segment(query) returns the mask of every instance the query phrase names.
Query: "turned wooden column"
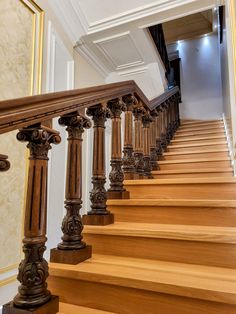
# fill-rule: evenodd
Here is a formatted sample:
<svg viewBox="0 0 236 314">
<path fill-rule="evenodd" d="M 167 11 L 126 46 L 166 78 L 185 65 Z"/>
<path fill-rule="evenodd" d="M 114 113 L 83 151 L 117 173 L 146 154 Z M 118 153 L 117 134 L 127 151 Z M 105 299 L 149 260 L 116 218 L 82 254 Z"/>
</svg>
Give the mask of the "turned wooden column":
<svg viewBox="0 0 236 314">
<path fill-rule="evenodd" d="M 142 117 L 145 111 L 141 103 L 139 102 L 138 104 L 134 106 L 133 112 L 134 116 L 134 149 L 135 169 L 135 173 L 134 177 L 135 179 L 139 179 L 143 178 L 144 172 L 144 168 L 143 170 L 144 165 L 143 154 L 143 146 Z"/>
<path fill-rule="evenodd" d="M 159 166 L 157 161 L 158 157 L 157 149 L 158 151 L 157 145 L 157 141 L 156 143 L 157 137 L 158 118 L 158 114 L 157 110 L 152 110 L 151 113 L 152 121 L 150 124 L 150 150 L 151 166 L 152 170 L 159 170 Z"/>
<path fill-rule="evenodd" d="M 10 162 L 6 159 L 8 159 L 8 156 L 0 154 L 0 171 L 3 171 L 1 172 L 9 170 L 10 166 Z"/>
<path fill-rule="evenodd" d="M 111 171 L 109 175 L 110 184 L 110 188 L 108 190 L 107 195 L 108 199 L 125 199 L 129 198 L 129 193 L 125 189 L 123 184 L 124 178 L 124 174 L 122 168 L 122 156 L 121 133 L 121 112 L 126 110 L 126 105 L 119 98 L 111 100 L 107 103 L 107 107 L 110 109 L 112 121 L 111 149 L 111 159 L 110 163 L 111 167 Z"/>
<path fill-rule="evenodd" d="M 63 220 L 61 229 L 63 233 L 62 242 L 58 244 L 57 249 L 52 249 L 51 252 L 50 261 L 53 262 L 71 264 L 77 264 L 91 257 L 92 250 L 91 246 L 86 245 L 82 240 L 83 223 L 80 214 L 80 210 L 82 206 L 82 135 L 85 129 L 91 128 L 91 123 L 89 119 L 78 114 L 78 112 L 74 112 L 63 116 L 59 120 L 59 125 L 66 126 L 66 130 L 68 133 L 68 140 L 67 169 L 66 178 L 65 201 L 66 214 Z"/>
<path fill-rule="evenodd" d="M 162 124 L 162 110 L 160 105 L 156 110 L 157 111 L 157 115 L 156 119 L 157 123 L 156 134 L 156 139 L 157 155 L 157 159 L 160 160 L 162 155 L 163 150 L 162 149 L 161 140 Z"/>
<path fill-rule="evenodd" d="M 171 140 L 172 136 L 171 133 L 172 135 L 171 128 L 171 101 L 168 99 L 166 102 L 166 138 L 167 144 L 169 144 Z"/>
<path fill-rule="evenodd" d="M 110 213 L 107 209 L 107 192 L 105 188 L 106 177 L 105 174 L 105 123 L 107 119 L 111 117 L 110 111 L 105 104 L 101 104 L 94 106 L 87 109 L 87 115 L 92 117 L 94 124 L 93 128 L 94 132 L 93 147 L 93 157 L 92 180 L 93 188 L 90 194 L 91 206 L 91 210 L 87 214 L 83 216 L 83 220 L 84 224 L 95 225 L 105 225 L 114 223 L 114 215 Z"/>
<path fill-rule="evenodd" d="M 126 105 L 125 116 L 124 140 L 123 157 L 123 163 L 124 179 L 134 179 L 135 167 L 135 161 L 133 151 L 133 108 L 137 101 L 134 96 L 130 95 L 128 95 L 123 97 L 123 100 Z"/>
<path fill-rule="evenodd" d="M 161 106 L 162 111 L 161 113 L 162 119 L 162 123 L 161 138 L 161 142 L 162 150 L 165 151 L 167 150 L 167 143 L 166 132 L 167 116 L 167 112 L 166 103 L 163 103 Z"/>
<path fill-rule="evenodd" d="M 58 312 L 58 297 L 52 297 L 50 291 L 47 290 L 47 285 L 46 280 L 48 276 L 48 266 L 47 261 L 43 258 L 43 254 L 46 249 L 45 243 L 46 243 L 47 193 L 48 159 L 48 150 L 51 149 L 51 143 L 58 144 L 61 140 L 58 132 L 43 126 L 37 124 L 32 126 L 21 129 L 17 135 L 18 140 L 24 142 L 29 142 L 27 146 L 30 151 L 29 164 L 27 194 L 24 227 L 23 249 L 25 257 L 21 262 L 19 266 L 19 272 L 17 278 L 21 284 L 18 289 L 18 293 L 15 297 L 12 303 L 5 305 L 3 309 L 3 314 L 28 313 L 33 313 L 31 309 L 40 307 L 40 313 L 50 313 L 54 314 Z"/>
<path fill-rule="evenodd" d="M 146 111 L 144 115 L 142 116 L 143 132 L 143 156 L 144 164 L 143 168 L 144 172 L 144 176 L 148 178 L 153 178 L 152 174 L 151 173 L 152 169 L 151 165 L 150 148 L 150 123 L 153 121 L 149 111 Z"/>
</svg>

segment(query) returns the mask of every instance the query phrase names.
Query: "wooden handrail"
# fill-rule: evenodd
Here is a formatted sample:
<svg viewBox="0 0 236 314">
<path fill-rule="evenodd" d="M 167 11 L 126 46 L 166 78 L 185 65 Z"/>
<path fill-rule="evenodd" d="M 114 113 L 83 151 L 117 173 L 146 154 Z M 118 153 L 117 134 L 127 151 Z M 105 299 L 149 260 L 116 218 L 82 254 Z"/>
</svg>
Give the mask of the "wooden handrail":
<svg viewBox="0 0 236 314">
<path fill-rule="evenodd" d="M 88 108 L 97 104 L 106 102 L 110 100 L 130 94 L 134 94 L 136 98 L 142 101 L 144 107 L 152 110 L 161 104 L 178 91 L 178 86 L 149 101 L 148 99 L 134 81 L 123 82 L 103 85 L 95 87 L 59 92 L 15 99 L 2 101 L 0 103 L 0 134 L 31 125 L 81 109 Z"/>
</svg>

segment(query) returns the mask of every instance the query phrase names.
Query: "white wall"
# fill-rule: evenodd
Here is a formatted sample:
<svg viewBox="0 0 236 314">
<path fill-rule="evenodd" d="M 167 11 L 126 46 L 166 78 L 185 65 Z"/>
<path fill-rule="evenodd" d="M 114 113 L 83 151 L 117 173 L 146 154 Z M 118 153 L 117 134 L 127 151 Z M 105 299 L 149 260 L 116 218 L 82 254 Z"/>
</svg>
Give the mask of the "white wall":
<svg viewBox="0 0 236 314">
<path fill-rule="evenodd" d="M 221 76 L 219 50 L 217 35 L 210 35 L 208 36 L 190 40 L 180 41 L 177 47 L 171 47 L 171 49 L 178 49 L 181 60 L 181 81 L 182 103 L 180 106 L 180 112 L 181 118 L 188 119 L 201 119 L 205 120 L 222 118 L 222 99 Z"/>
</svg>

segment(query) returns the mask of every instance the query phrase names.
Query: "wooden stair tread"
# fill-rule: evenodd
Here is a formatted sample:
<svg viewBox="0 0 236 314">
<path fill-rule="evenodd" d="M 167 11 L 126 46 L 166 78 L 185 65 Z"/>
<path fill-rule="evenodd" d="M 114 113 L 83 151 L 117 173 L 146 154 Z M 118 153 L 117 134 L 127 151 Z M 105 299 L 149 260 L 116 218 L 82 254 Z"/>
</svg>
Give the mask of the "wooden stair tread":
<svg viewBox="0 0 236 314">
<path fill-rule="evenodd" d="M 115 314 L 115 313 L 104 311 L 99 310 L 85 307 L 81 306 L 74 305 L 66 303 L 60 303 L 59 307 L 59 311 L 58 314 Z"/>
<path fill-rule="evenodd" d="M 206 120 L 198 120 L 194 121 L 195 120 L 191 121 L 182 121 L 180 127 L 184 126 L 193 125 L 193 124 L 196 125 L 203 125 L 208 124 L 206 125 L 210 124 L 209 125 L 219 124 L 223 124 L 223 120 L 210 120 L 212 121 Z"/>
<path fill-rule="evenodd" d="M 216 131 L 212 131 L 208 130 L 209 131 L 192 132 L 186 133 L 188 132 L 181 134 L 182 133 L 178 134 L 177 133 L 174 135 L 174 139 L 185 137 L 189 137 L 192 136 L 190 137 L 203 136 L 207 136 L 211 134 L 218 135 L 225 135 L 225 131 L 223 130 Z"/>
<path fill-rule="evenodd" d="M 223 157 L 205 158 L 188 159 L 184 159 L 164 160 L 158 161 L 159 166 L 160 165 L 167 164 L 172 164 L 191 163 L 206 162 L 223 161 L 230 161 L 230 157 L 226 156 L 227 157 Z"/>
<path fill-rule="evenodd" d="M 186 199 L 115 199 L 111 200 L 111 199 L 107 201 L 108 207 L 109 205 L 128 206 L 135 206 L 133 207 L 142 206 L 170 206 L 177 207 L 175 206 L 188 207 L 226 207 L 224 208 L 231 207 L 236 207 L 236 200 L 220 200 L 214 199 L 216 200 Z"/>
<path fill-rule="evenodd" d="M 168 149 L 175 148 L 179 148 L 192 147 L 203 146 L 220 145 L 225 145 L 228 143 L 225 141 L 215 141 L 217 142 L 213 141 L 215 142 L 201 143 L 196 143 L 186 144 L 178 145 L 180 144 L 170 145 L 169 144 Z"/>
<path fill-rule="evenodd" d="M 203 154 L 212 153 L 216 152 L 214 153 L 221 152 L 228 152 L 228 149 L 226 148 L 222 148 L 220 149 L 214 149 L 198 150 L 200 149 L 194 150 L 190 150 L 186 151 L 182 150 L 183 151 L 169 152 L 164 152 L 163 155 L 164 156 L 182 155 L 189 154 L 189 155 L 194 154 Z"/>
<path fill-rule="evenodd" d="M 171 140 L 171 143 L 185 142 L 190 141 L 196 141 L 203 140 L 201 141 L 207 140 L 222 139 L 226 138 L 225 135 L 218 135 L 220 136 L 216 136 L 200 137 L 192 137 L 190 136 L 189 138 L 185 139 L 175 139 Z"/>
<path fill-rule="evenodd" d="M 126 186 L 133 185 L 154 185 L 173 184 L 190 184 L 209 183 L 215 184 L 220 183 L 231 183 L 235 184 L 236 182 L 236 178 L 234 177 L 225 178 L 223 177 L 213 177 L 209 178 L 183 178 L 163 179 L 150 179 L 130 180 L 125 180 L 124 183 Z"/>
<path fill-rule="evenodd" d="M 95 253 L 91 259 L 76 265 L 56 264 L 50 263 L 50 274 L 53 276 L 96 282 L 101 282 L 108 284 L 145 290 L 149 291 L 165 293 L 208 300 L 233 304 L 236 304 L 236 270 L 232 269 L 227 269 L 219 267 L 203 266 L 199 265 L 160 261 L 155 261 L 137 258 L 112 256 L 106 255 L 96 255 Z"/>
<path fill-rule="evenodd" d="M 223 227 L 190 225 L 158 224 L 145 223 L 123 222 L 117 222 L 113 224 L 105 226 L 92 226 L 86 225 L 84 229 L 84 234 L 88 234 L 111 235 L 120 236 L 156 238 L 173 239 L 177 240 L 194 241 L 206 242 L 225 243 L 236 244 L 236 228 L 232 227 Z"/>
<path fill-rule="evenodd" d="M 221 168 L 217 167 L 219 168 L 206 168 L 198 169 L 200 168 L 192 169 L 178 169 L 164 170 L 160 170 L 152 171 L 152 173 L 156 175 L 160 174 L 179 174 L 184 173 L 182 174 L 191 173 L 213 173 L 230 172 L 234 173 L 233 172 L 232 168 Z"/>
<path fill-rule="evenodd" d="M 175 135 L 178 135 L 186 133 L 194 132 L 198 133 L 196 132 L 203 132 L 207 131 L 218 132 L 222 131 L 223 132 L 225 131 L 224 126 L 219 126 L 215 127 L 211 126 L 213 127 L 200 127 L 196 128 L 192 127 L 191 129 L 191 127 L 187 128 L 180 128 L 176 131 Z"/>
</svg>

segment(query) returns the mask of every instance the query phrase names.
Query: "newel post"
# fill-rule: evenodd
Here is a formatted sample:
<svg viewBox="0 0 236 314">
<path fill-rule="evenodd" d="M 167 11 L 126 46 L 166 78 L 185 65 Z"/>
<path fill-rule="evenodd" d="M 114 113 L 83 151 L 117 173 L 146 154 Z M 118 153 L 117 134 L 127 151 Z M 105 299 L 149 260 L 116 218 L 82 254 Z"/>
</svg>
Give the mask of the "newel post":
<svg viewBox="0 0 236 314">
<path fill-rule="evenodd" d="M 109 175 L 110 183 L 110 187 L 107 193 L 108 199 L 125 199 L 129 198 L 129 192 L 125 190 L 123 183 L 124 179 L 124 174 L 122 168 L 122 155 L 121 132 L 121 112 L 126 110 L 126 105 L 121 100 L 117 98 L 112 100 L 107 103 L 107 107 L 110 109 L 112 121 L 112 125 L 111 148 L 111 159 L 110 164 L 112 169 Z"/>
<path fill-rule="evenodd" d="M 146 111 L 144 115 L 142 116 L 143 132 L 143 156 L 144 164 L 143 168 L 144 172 L 144 176 L 148 178 L 153 178 L 151 172 L 152 170 L 150 152 L 150 124 L 153 120 L 151 116 L 149 111 Z"/>
<path fill-rule="evenodd" d="M 91 128 L 91 123 L 89 119 L 78 114 L 78 112 L 74 112 L 63 116 L 59 120 L 59 125 L 66 126 L 66 130 L 68 133 L 68 147 L 67 166 L 66 179 L 65 202 L 66 214 L 63 220 L 61 229 L 63 233 L 62 242 L 58 244 L 57 249 L 52 249 L 51 252 L 50 261 L 53 262 L 71 264 L 77 264 L 91 257 L 91 246 L 87 245 L 82 240 L 83 223 L 80 214 L 80 210 L 82 206 L 82 135 L 85 129 Z"/>
<path fill-rule="evenodd" d="M 48 152 L 51 148 L 51 144 L 57 144 L 61 141 L 59 133 L 40 124 L 38 124 L 21 129 L 17 135 L 18 140 L 24 142 L 28 142 L 27 146 L 30 152 L 26 206 L 25 213 L 24 230 L 23 249 L 25 257 L 21 262 L 19 266 L 19 272 L 17 277 L 21 284 L 18 289 L 18 293 L 12 302 L 3 307 L 3 314 L 38 313 L 37 310 L 41 313 L 50 313 L 54 314 L 58 312 L 59 301 L 58 297 L 54 297 L 47 289 L 48 266 L 47 261 L 43 258 L 43 254 L 46 249 L 45 243 L 46 243 L 47 193 L 48 159 Z M 31 311 L 33 307 L 35 312 Z"/>
<path fill-rule="evenodd" d="M 123 163 L 124 179 L 134 179 L 135 167 L 135 161 L 133 151 L 133 108 L 137 101 L 134 96 L 130 95 L 128 95 L 123 97 L 123 100 L 126 105 L 125 116 L 124 138 L 123 159 Z"/>
<path fill-rule="evenodd" d="M 87 214 L 83 216 L 83 220 L 84 224 L 93 225 L 105 225 L 114 223 L 114 215 L 107 210 L 107 192 L 105 188 L 106 177 L 105 174 L 105 123 L 107 119 L 111 117 L 110 111 L 105 104 L 100 104 L 95 106 L 94 106 L 87 109 L 87 115 L 92 117 L 94 124 L 93 128 L 94 132 L 93 145 L 93 156 L 92 179 L 93 188 L 90 194 L 91 206 L 91 210 Z"/>
<path fill-rule="evenodd" d="M 10 162 L 6 159 L 8 159 L 8 156 L 0 154 L 0 170 L 1 172 L 9 170 L 10 166 Z"/>
<path fill-rule="evenodd" d="M 145 111 L 145 110 L 140 102 L 138 104 L 134 106 L 133 112 L 134 116 L 134 149 L 135 169 L 135 174 L 134 179 L 139 179 L 143 178 L 144 172 L 144 168 L 143 170 L 144 165 L 143 152 L 143 142 L 142 121 L 142 117 Z"/>
</svg>

